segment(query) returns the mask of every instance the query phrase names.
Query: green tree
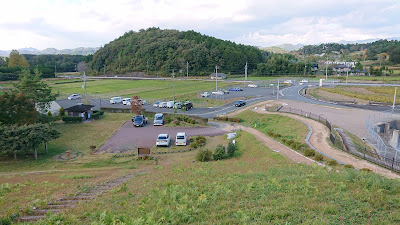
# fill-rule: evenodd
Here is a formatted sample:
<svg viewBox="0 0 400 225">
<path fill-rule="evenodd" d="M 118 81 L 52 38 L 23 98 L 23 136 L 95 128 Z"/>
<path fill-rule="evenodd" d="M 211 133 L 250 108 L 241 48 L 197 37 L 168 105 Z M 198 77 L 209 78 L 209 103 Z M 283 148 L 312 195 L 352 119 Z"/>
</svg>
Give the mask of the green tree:
<svg viewBox="0 0 400 225">
<path fill-rule="evenodd" d="M 11 124 L 15 124 L 19 125 L 28 124 L 34 123 L 36 119 L 36 113 L 35 106 L 25 95 L 21 93 L 11 92 L 6 92 L 0 96 L 0 122 L 7 125 Z"/>
<path fill-rule="evenodd" d="M 362 71 L 363 69 L 363 64 L 362 66 L 361 62 L 358 61 L 355 66 L 356 69 Z"/>
<path fill-rule="evenodd" d="M 8 63 L 8 67 L 17 67 L 15 66 L 24 67 L 29 67 L 29 63 L 28 62 L 24 56 L 19 54 L 20 53 L 16 50 L 12 50 L 9 57 Z"/>
<path fill-rule="evenodd" d="M 33 75 L 29 70 L 25 70 L 19 77 L 19 82 L 15 86 L 17 90 L 25 95 L 36 106 L 43 111 L 50 106 L 51 101 L 55 101 L 59 94 L 53 94 L 52 89 L 49 85 L 41 81 L 41 74 L 36 68 Z"/>
<path fill-rule="evenodd" d="M 394 63 L 400 63 L 400 46 L 398 46 L 394 48 L 389 52 L 389 58 L 390 56 L 389 60 Z"/>
<path fill-rule="evenodd" d="M 220 145 L 218 145 L 215 150 L 213 154 L 214 161 L 215 160 L 221 160 L 227 158 L 228 155 L 227 154 L 224 146 Z"/>
</svg>

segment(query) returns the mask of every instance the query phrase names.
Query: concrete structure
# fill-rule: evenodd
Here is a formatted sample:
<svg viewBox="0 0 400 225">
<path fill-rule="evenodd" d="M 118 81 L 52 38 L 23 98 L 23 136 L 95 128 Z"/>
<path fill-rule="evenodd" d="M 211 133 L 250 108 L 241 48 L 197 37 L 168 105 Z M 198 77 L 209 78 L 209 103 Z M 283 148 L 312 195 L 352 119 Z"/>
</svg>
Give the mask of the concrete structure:
<svg viewBox="0 0 400 225">
<path fill-rule="evenodd" d="M 68 116 L 78 117 L 82 117 L 84 119 L 82 120 L 90 119 L 92 114 L 93 114 L 93 110 L 94 106 L 93 105 L 89 105 L 80 104 L 73 106 L 66 109 L 65 109 L 67 113 Z"/>
</svg>

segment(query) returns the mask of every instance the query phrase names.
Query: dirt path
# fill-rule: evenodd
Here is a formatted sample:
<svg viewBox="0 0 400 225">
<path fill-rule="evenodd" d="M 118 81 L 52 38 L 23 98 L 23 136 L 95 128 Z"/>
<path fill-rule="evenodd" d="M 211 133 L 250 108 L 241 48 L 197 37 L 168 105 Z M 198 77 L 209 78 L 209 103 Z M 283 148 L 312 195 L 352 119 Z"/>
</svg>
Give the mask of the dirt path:
<svg viewBox="0 0 400 225">
<path fill-rule="evenodd" d="M 233 128 L 236 130 L 243 130 L 253 135 L 257 140 L 261 142 L 272 150 L 276 152 L 277 152 L 285 157 L 290 159 L 294 161 L 295 162 L 300 163 L 311 164 L 316 163 L 315 161 L 311 159 L 306 157 L 299 153 L 291 149 L 277 141 L 267 136 L 261 132 L 253 128 L 246 127 L 241 125 L 235 124 Z M 228 132 L 232 132 L 232 127 L 228 126 L 228 124 L 222 123 L 217 123 L 220 127 L 220 129 L 224 129 Z"/>
<path fill-rule="evenodd" d="M 328 128 L 324 125 L 316 121 L 300 116 L 292 114 L 286 113 L 273 113 L 262 110 L 262 105 L 272 102 L 264 102 L 252 107 L 259 107 L 255 111 L 259 113 L 266 114 L 277 114 L 284 115 L 297 120 L 304 122 L 308 124 L 312 127 L 313 131 L 309 141 L 315 148 L 324 153 L 340 161 L 353 166 L 358 169 L 368 168 L 375 173 L 380 174 L 392 179 L 395 178 L 400 179 L 400 175 L 397 174 L 391 171 L 376 165 L 364 160 L 359 159 L 353 156 L 335 148 L 331 147 L 327 141 L 327 138 L 329 138 L 329 132 Z M 268 146 L 274 149 L 274 148 L 269 142 Z"/>
</svg>

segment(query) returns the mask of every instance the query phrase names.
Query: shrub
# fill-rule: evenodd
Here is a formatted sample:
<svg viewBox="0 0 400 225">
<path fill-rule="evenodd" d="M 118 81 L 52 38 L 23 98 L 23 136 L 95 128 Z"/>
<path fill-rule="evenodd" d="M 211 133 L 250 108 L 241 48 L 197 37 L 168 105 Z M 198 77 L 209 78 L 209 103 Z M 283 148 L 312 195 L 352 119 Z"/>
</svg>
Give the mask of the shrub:
<svg viewBox="0 0 400 225">
<path fill-rule="evenodd" d="M 229 118 L 227 119 L 231 122 L 237 122 L 237 123 L 241 122 L 241 119 L 239 118 Z"/>
<path fill-rule="evenodd" d="M 306 157 L 315 156 L 315 150 L 308 148 L 306 150 L 305 148 L 304 154 Z"/>
<path fill-rule="evenodd" d="M 354 169 L 354 166 L 350 164 L 347 164 L 343 167 L 350 169 Z"/>
<path fill-rule="evenodd" d="M 225 147 L 221 145 L 218 145 L 215 150 L 213 156 L 214 160 L 221 160 L 227 158 L 227 154 L 225 150 Z"/>
<path fill-rule="evenodd" d="M 315 154 L 314 159 L 315 160 L 321 162 L 319 161 L 323 161 L 323 155 L 319 154 Z"/>
<path fill-rule="evenodd" d="M 295 142 L 292 140 L 288 140 L 286 143 L 286 144 L 291 145 Z"/>
<path fill-rule="evenodd" d="M 281 141 L 284 143 L 287 143 L 288 140 L 285 138 L 284 137 Z"/>
<path fill-rule="evenodd" d="M 170 123 L 171 122 L 171 118 L 170 117 L 166 117 L 165 119 L 166 123 Z"/>
<path fill-rule="evenodd" d="M 199 144 L 196 142 L 191 142 L 190 147 L 195 149 L 199 147 Z"/>
<path fill-rule="evenodd" d="M 197 153 L 196 158 L 196 160 L 202 162 L 204 162 L 211 161 L 212 157 L 212 152 L 210 150 L 206 149 L 207 150 L 202 149 Z"/>
<path fill-rule="evenodd" d="M 100 112 L 100 115 L 104 115 L 104 111 L 100 110 L 102 111 L 98 111 Z"/>
<path fill-rule="evenodd" d="M 59 110 L 60 117 L 61 116 L 65 116 L 65 110 L 62 106 Z"/>
<path fill-rule="evenodd" d="M 367 173 L 372 172 L 372 170 L 367 168 L 363 168 L 359 170 L 362 171 L 367 172 L 369 172 Z"/>
<path fill-rule="evenodd" d="M 63 119 L 62 120 L 65 122 L 82 122 L 83 117 L 82 119 L 82 117 L 77 117 L 65 116 L 61 118 Z"/>
<path fill-rule="evenodd" d="M 228 117 L 215 117 L 215 120 L 224 121 L 228 121 Z"/>
<path fill-rule="evenodd" d="M 230 142 L 227 147 L 227 153 L 229 157 L 233 157 L 236 150 L 237 150 L 237 146 L 231 142 Z"/>
<path fill-rule="evenodd" d="M 91 118 L 95 119 L 99 119 L 102 114 L 101 115 L 101 111 L 94 111 L 94 112 L 91 117 Z"/>
<path fill-rule="evenodd" d="M 338 164 L 336 160 L 328 160 L 327 163 L 327 165 L 332 166 L 336 166 Z"/>
<path fill-rule="evenodd" d="M 273 136 L 275 134 L 271 131 L 268 131 L 267 134 L 269 136 Z"/>
<path fill-rule="evenodd" d="M 180 125 L 180 121 L 174 121 L 174 123 L 176 126 Z"/>
<path fill-rule="evenodd" d="M 52 117 L 52 115 L 51 111 L 48 111 L 47 114 L 49 117 Z"/>
</svg>

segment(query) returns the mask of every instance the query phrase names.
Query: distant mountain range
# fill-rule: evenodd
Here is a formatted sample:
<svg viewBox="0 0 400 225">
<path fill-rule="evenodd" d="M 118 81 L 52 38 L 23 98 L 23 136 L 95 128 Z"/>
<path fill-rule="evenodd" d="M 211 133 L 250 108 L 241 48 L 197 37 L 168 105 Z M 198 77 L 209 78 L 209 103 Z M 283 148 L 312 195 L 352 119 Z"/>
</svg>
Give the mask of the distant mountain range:
<svg viewBox="0 0 400 225">
<path fill-rule="evenodd" d="M 43 50 L 39 50 L 34 48 L 25 48 L 17 49 L 17 51 L 21 54 L 25 54 L 42 55 L 46 54 L 55 55 L 59 54 L 78 55 L 84 55 L 93 54 L 100 48 L 98 47 L 93 48 L 89 47 L 78 47 L 80 48 L 70 49 L 64 49 L 60 50 L 53 48 L 47 48 Z M 0 56 L 9 56 L 11 50 L 0 50 Z"/>
</svg>

